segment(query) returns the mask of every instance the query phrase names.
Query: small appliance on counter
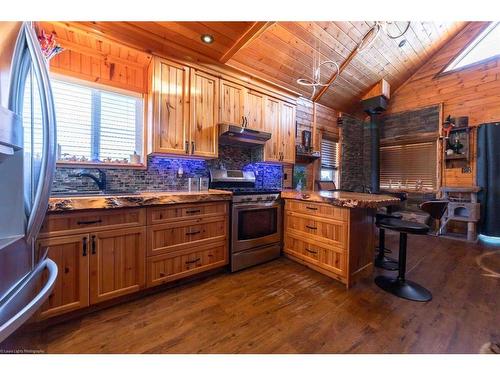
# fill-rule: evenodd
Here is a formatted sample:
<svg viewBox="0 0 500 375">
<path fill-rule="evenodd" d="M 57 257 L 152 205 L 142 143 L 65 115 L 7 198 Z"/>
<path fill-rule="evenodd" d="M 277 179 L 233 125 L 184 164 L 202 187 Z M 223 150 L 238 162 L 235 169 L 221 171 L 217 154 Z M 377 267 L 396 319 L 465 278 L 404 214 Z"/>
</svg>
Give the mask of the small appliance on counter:
<svg viewBox="0 0 500 375">
<path fill-rule="evenodd" d="M 230 251 L 231 271 L 236 271 L 277 258 L 281 255 L 282 212 L 280 194 L 280 190 L 268 190 L 255 187 L 256 178 L 253 171 L 230 170 L 220 169 L 210 169 L 210 188 L 232 191 L 233 195 L 230 221 L 231 225 Z"/>
</svg>

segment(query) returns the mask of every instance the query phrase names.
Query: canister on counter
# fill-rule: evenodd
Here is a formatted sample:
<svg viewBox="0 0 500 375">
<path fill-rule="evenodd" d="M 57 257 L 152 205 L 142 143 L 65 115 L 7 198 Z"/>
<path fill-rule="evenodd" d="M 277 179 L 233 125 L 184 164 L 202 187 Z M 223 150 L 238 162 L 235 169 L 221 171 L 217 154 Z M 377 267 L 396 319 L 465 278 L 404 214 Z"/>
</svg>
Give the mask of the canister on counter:
<svg viewBox="0 0 500 375">
<path fill-rule="evenodd" d="M 208 191 L 209 189 L 209 178 L 207 177 L 200 177 L 199 182 L 199 190 L 202 191 Z"/>
<path fill-rule="evenodd" d="M 200 181 L 198 177 L 192 177 L 188 178 L 188 191 L 199 191 L 200 187 Z"/>
</svg>

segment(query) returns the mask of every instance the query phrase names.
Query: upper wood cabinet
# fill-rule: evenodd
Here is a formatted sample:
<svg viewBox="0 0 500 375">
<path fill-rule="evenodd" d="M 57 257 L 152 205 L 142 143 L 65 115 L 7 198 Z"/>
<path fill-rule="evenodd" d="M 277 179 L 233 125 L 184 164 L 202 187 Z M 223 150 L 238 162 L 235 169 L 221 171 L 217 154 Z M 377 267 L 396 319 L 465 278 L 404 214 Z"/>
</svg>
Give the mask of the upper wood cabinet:
<svg viewBox="0 0 500 375">
<path fill-rule="evenodd" d="M 259 92 L 252 90 L 247 90 L 244 110 L 244 114 L 246 121 L 246 126 L 252 129 L 261 130 L 265 130 L 264 109 L 266 96 Z"/>
<path fill-rule="evenodd" d="M 152 103 L 153 103 L 152 114 L 152 151 L 156 153 L 181 154 L 186 153 L 189 134 L 188 135 L 189 108 L 189 68 L 163 59 L 155 59 L 154 65 Z"/>
<path fill-rule="evenodd" d="M 295 163 L 295 136 L 296 126 L 295 121 L 296 107 L 293 105 L 286 102 L 280 102 L 280 130 L 281 152 L 281 161 L 285 163 Z"/>
<path fill-rule="evenodd" d="M 190 79 L 191 83 L 190 98 L 190 128 L 189 126 L 191 154 L 195 156 L 206 157 L 212 157 L 217 156 L 218 152 L 217 147 L 217 141 L 218 133 L 217 128 L 218 120 L 219 98 L 219 81 L 216 77 L 198 70 L 191 69 L 191 75 Z"/>
<path fill-rule="evenodd" d="M 220 113 L 220 118 L 221 122 L 224 122 L 236 124 L 242 124 L 245 113 L 245 109 L 246 88 L 238 84 L 229 81 L 221 80 L 220 85 L 221 88 L 220 93 L 221 98 L 220 105 L 221 108 Z"/>
<path fill-rule="evenodd" d="M 219 82 L 218 78 L 207 73 L 160 58 L 155 58 L 154 69 L 152 75 L 152 97 L 150 102 L 152 115 L 149 153 L 172 154 L 186 156 L 217 157 L 217 130 L 219 103 Z"/>
<path fill-rule="evenodd" d="M 267 161 L 279 162 L 281 154 L 280 153 L 281 148 L 280 131 L 280 101 L 271 97 L 267 97 L 265 104 L 264 126 L 264 130 L 272 134 L 271 139 L 265 143 L 264 155 L 264 159 Z"/>
<path fill-rule="evenodd" d="M 219 72 L 214 72 L 209 68 L 200 68 L 196 65 L 177 63 L 155 56 L 152 75 L 152 90 L 149 100 L 150 123 L 149 142 L 149 153 L 164 154 L 205 158 L 216 158 L 218 154 L 218 122 L 240 124 L 252 129 L 270 132 L 273 138 L 265 144 L 264 161 L 295 163 L 295 106 L 287 96 L 262 88 L 255 89 L 253 84 L 246 83 Z"/>
</svg>

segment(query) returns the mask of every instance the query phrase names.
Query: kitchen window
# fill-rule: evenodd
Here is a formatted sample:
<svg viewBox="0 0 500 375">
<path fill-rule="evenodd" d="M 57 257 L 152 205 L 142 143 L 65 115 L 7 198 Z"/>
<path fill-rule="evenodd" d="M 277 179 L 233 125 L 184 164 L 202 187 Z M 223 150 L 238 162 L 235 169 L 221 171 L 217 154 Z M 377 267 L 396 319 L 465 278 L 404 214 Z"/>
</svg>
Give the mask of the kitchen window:
<svg viewBox="0 0 500 375">
<path fill-rule="evenodd" d="M 435 141 L 430 142 L 426 142 L 386 146 L 380 147 L 380 186 L 385 189 L 408 190 L 437 190 L 437 146 Z"/>
<path fill-rule="evenodd" d="M 339 150 L 338 143 L 332 140 L 325 138 L 323 138 L 321 142 L 321 164 L 320 181 L 326 181 L 333 182 L 337 184 L 338 166 L 338 154 Z"/>
<path fill-rule="evenodd" d="M 55 105 L 57 125 L 58 163 L 79 164 L 92 164 L 120 166 L 132 165 L 136 166 L 141 163 L 143 152 L 143 98 L 139 94 L 103 89 L 88 85 L 53 79 L 51 81 Z M 25 101 L 25 106 L 30 104 Z"/>
</svg>

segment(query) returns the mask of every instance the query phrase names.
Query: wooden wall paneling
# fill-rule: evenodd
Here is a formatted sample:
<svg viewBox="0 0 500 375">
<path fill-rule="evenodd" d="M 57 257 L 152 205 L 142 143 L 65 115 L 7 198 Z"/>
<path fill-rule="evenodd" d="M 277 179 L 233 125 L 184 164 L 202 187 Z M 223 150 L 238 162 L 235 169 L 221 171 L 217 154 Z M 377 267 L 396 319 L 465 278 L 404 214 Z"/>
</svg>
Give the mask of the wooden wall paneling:
<svg viewBox="0 0 500 375">
<path fill-rule="evenodd" d="M 487 26 L 488 22 L 471 22 L 445 46 L 439 50 L 393 94 L 387 113 L 392 113 L 421 108 L 437 102 L 442 102 L 443 118 L 449 115 L 453 117 L 464 116 L 469 116 L 469 126 L 473 127 L 483 123 L 496 121 L 500 120 L 500 82 L 499 78 L 500 66 L 497 59 L 492 59 L 456 72 L 438 75 L 454 58 L 461 51 Z M 476 165 L 476 156 L 475 143 L 476 131 L 471 131 L 470 136 L 471 152 L 469 164 L 471 169 L 471 173 L 464 173 L 461 168 L 446 168 L 443 162 L 441 180 L 442 186 L 468 186 L 475 185 Z M 440 28 L 447 27 L 443 24 Z"/>
</svg>

